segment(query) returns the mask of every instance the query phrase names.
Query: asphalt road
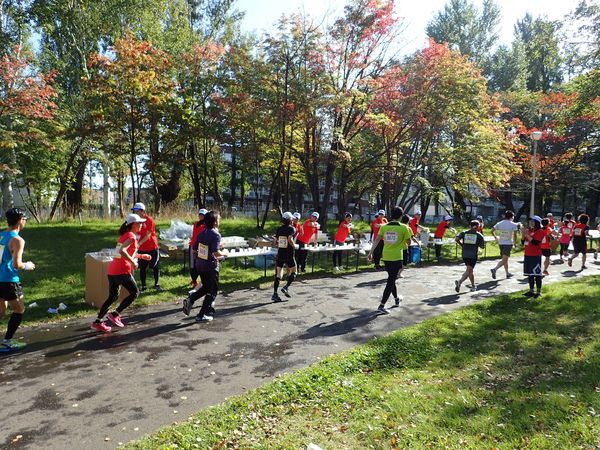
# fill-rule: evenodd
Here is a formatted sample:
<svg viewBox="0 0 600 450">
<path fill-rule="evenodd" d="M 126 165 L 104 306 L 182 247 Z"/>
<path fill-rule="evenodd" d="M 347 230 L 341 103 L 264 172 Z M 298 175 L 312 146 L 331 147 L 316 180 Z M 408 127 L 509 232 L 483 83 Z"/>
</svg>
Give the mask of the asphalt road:
<svg viewBox="0 0 600 450">
<path fill-rule="evenodd" d="M 499 270 L 499 280 L 492 281 L 489 270 L 496 261 L 481 262 L 475 269 L 478 290 L 471 293 L 465 287 L 460 295 L 454 292 L 454 282 L 464 270 L 464 265 L 447 265 L 409 269 L 397 283 L 405 301 L 388 316 L 374 314 L 385 283 L 385 272 L 350 273 L 319 279 L 301 279 L 292 286 L 293 298 L 281 304 L 271 304 L 271 289 L 244 289 L 217 298 L 215 321 L 204 324 L 194 323 L 193 314 L 188 318 L 181 313 L 181 298 L 162 305 L 125 311 L 125 329 L 103 335 L 89 329 L 89 318 L 18 330 L 17 337 L 23 336 L 28 345 L 22 352 L 0 355 L 0 394 L 2 398 L 0 429 L 1 449 L 49 449 L 113 448 L 177 421 L 184 420 L 198 410 L 263 384 L 278 374 L 307 366 L 332 353 L 338 352 L 395 330 L 500 293 L 525 289 L 527 285 L 521 275 L 521 265 L 516 257 L 511 263 L 511 269 L 517 276 L 507 281 Z M 565 265 L 551 265 L 551 276 L 546 278 L 544 290 L 551 290 L 550 282 L 600 273 L 600 263 L 589 258 L 587 271 L 579 272 L 580 260 L 570 269 Z"/>
</svg>

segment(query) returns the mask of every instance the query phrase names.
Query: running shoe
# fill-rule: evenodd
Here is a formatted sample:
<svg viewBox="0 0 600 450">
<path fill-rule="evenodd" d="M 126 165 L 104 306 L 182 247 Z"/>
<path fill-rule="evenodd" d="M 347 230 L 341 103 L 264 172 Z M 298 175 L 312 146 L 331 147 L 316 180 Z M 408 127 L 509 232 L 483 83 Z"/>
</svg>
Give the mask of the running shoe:
<svg viewBox="0 0 600 450">
<path fill-rule="evenodd" d="M 283 301 L 277 293 L 274 293 L 271 298 L 271 300 L 275 303 L 281 302 Z"/>
<path fill-rule="evenodd" d="M 16 351 L 20 350 L 26 346 L 26 343 L 19 341 L 15 339 L 11 339 L 7 340 L 5 339 L 0 346 L 0 351 L 7 352 L 12 351 Z"/>
<path fill-rule="evenodd" d="M 598 253 L 597 249 L 594 253 L 594 259 L 597 260 L 598 258 Z"/>
<path fill-rule="evenodd" d="M 147 287 L 145 286 L 141 286 L 140 288 L 140 292 L 145 292 L 147 289 Z"/>
<path fill-rule="evenodd" d="M 587 266 L 586 265 L 582 265 L 581 270 L 587 269 Z"/>
<path fill-rule="evenodd" d="M 549 276 L 549 272 L 546 270 L 544 270 L 543 273 L 544 276 Z"/>
<path fill-rule="evenodd" d="M 533 298 L 539 298 L 541 296 L 541 292 L 539 291 L 538 291 L 533 294 Z"/>
<path fill-rule="evenodd" d="M 494 269 L 490 269 L 492 278 L 493 279 L 495 280 L 496 278 L 496 273 L 497 269 L 493 268 Z"/>
<path fill-rule="evenodd" d="M 396 307 L 400 306 L 400 304 L 403 299 L 403 297 L 401 296 L 394 298 L 395 304 Z"/>
<path fill-rule="evenodd" d="M 189 297 L 185 299 L 184 298 L 182 310 L 185 315 L 188 316 L 189 316 L 192 308 L 192 303 L 190 298 Z"/>
<path fill-rule="evenodd" d="M 284 286 L 281 290 L 281 291 L 286 297 L 291 298 L 291 294 L 290 294 L 287 286 Z"/>
<path fill-rule="evenodd" d="M 163 290 L 163 288 L 159 285 L 161 284 L 156 284 L 154 287 L 154 289 L 158 292 L 164 291 Z"/>
<path fill-rule="evenodd" d="M 113 329 L 111 327 L 104 322 L 94 322 L 91 324 L 91 328 L 97 331 L 105 332 L 109 332 Z"/>
<path fill-rule="evenodd" d="M 457 280 L 455 280 L 455 291 L 458 293 L 460 290 L 460 282 Z"/>
<path fill-rule="evenodd" d="M 536 294 L 532 291 L 528 291 L 523 295 L 526 297 L 532 297 Z"/>
<path fill-rule="evenodd" d="M 336 265 L 333 269 L 334 273 L 335 271 L 336 273 L 341 271 L 341 269 L 337 266 Z"/>
<path fill-rule="evenodd" d="M 122 328 L 125 326 L 121 319 L 121 316 L 117 313 L 109 313 L 107 316 L 108 320 L 114 324 L 116 326 L 120 328 Z"/>
<path fill-rule="evenodd" d="M 471 285 L 470 287 L 470 291 L 473 292 L 477 290 L 477 289 L 476 285 Z"/>
<path fill-rule="evenodd" d="M 210 322 L 213 320 L 213 316 L 208 315 L 204 315 L 200 316 L 199 315 L 195 317 L 196 322 L 204 323 L 209 322 Z"/>
<path fill-rule="evenodd" d="M 384 305 L 380 305 L 377 309 L 377 313 L 385 315 L 390 314 L 390 312 Z"/>
<path fill-rule="evenodd" d="M 514 275 L 511 273 L 507 273 L 506 278 L 508 279 L 513 277 Z"/>
</svg>

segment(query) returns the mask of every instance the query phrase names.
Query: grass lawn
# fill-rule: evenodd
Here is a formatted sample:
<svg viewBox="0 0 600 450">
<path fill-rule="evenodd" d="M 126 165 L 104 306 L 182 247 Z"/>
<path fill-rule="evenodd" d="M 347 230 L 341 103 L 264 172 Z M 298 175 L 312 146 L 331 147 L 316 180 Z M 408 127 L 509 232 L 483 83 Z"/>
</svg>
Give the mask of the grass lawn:
<svg viewBox="0 0 600 450">
<path fill-rule="evenodd" d="M 40 307 L 27 309 L 23 326 L 81 316 L 92 316 L 95 310 L 84 302 L 85 278 L 85 253 L 116 246 L 118 222 L 93 221 L 80 226 L 77 222 L 66 223 L 40 224 L 29 223 L 22 235 L 26 241 L 24 260 L 32 260 L 37 264 L 34 272 L 21 272 L 26 304 L 36 301 Z M 161 263 L 161 285 L 165 289 L 162 293 L 148 292 L 143 294 L 132 307 L 137 307 L 182 298 L 188 293 L 190 279 L 188 269 L 183 271 L 183 260 L 163 259 Z M 273 277 L 273 269 L 268 270 L 266 278 L 262 269 L 255 268 L 250 257 L 251 268 L 242 268 L 242 261 L 226 261 L 223 265 L 221 275 L 221 286 L 223 290 L 231 290 L 250 285 L 270 285 Z M 256 231 L 254 218 L 240 218 L 233 220 L 223 219 L 220 229 L 222 236 L 238 235 L 247 238 L 267 233 L 272 235 L 279 224 L 275 221 L 266 222 L 266 232 Z M 315 272 L 311 276 L 332 276 L 331 253 L 319 255 L 315 262 Z M 443 246 L 443 256 L 449 261 L 456 261 L 454 246 Z M 55 307 L 62 302 L 69 307 L 58 315 L 47 314 L 48 307 Z M 487 258 L 499 258 L 498 246 L 492 242 L 487 249 Z M 363 222 L 356 224 L 356 230 L 364 232 L 369 230 L 369 225 Z M 369 269 L 365 256 L 360 256 L 359 269 Z M 157 221 L 157 228 L 168 228 L 170 221 Z M 355 259 L 353 255 L 349 260 L 351 271 L 355 265 Z M 6 316 L 0 324 L 3 328 L 7 320 Z M 430 252 L 433 260 L 434 254 L 433 247 Z"/>
<path fill-rule="evenodd" d="M 300 449 L 312 442 L 326 449 L 416 449 L 439 448 L 464 449 L 591 449 L 600 447 L 600 276 L 552 285 L 538 302 L 526 299 L 520 294 L 503 295 L 396 332 L 291 374 L 282 376 L 258 389 L 202 411 L 185 422 L 165 429 L 143 440 L 128 444 L 128 449 L 215 448 Z"/>
</svg>

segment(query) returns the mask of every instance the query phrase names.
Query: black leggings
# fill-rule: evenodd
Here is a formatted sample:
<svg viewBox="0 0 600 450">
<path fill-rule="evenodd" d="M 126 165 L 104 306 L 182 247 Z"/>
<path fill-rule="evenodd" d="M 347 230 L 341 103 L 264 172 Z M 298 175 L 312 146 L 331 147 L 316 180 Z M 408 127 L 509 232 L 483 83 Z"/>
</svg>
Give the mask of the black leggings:
<svg viewBox="0 0 600 450">
<path fill-rule="evenodd" d="M 379 266 L 383 251 L 384 244 L 383 240 L 384 239 L 380 240 L 376 248 L 374 249 L 373 254 L 373 258 L 374 264 L 375 266 Z"/>
<path fill-rule="evenodd" d="M 215 269 L 210 271 L 199 271 L 202 287 L 191 294 L 190 299 L 192 304 L 201 297 L 205 297 L 201 308 L 198 317 L 202 317 L 204 315 L 212 315 L 215 311 L 213 307 L 213 304 L 216 298 L 219 286 L 219 272 Z"/>
<path fill-rule="evenodd" d="M 333 266 L 335 267 L 342 266 L 342 253 L 344 253 L 340 250 L 338 250 L 333 252 Z M 337 241 L 335 241 L 333 246 L 340 246 L 344 244 Z"/>
<path fill-rule="evenodd" d="M 297 266 L 299 271 L 305 271 L 307 256 L 308 252 L 305 248 L 307 244 L 304 243 L 300 241 L 297 241 L 299 248 L 296 252 L 297 258 Z"/>
<path fill-rule="evenodd" d="M 146 287 L 146 271 L 149 265 L 153 268 L 154 281 L 155 285 L 159 285 L 160 263 L 160 257 L 159 248 L 153 250 L 147 251 L 138 251 L 139 254 L 147 254 L 151 256 L 151 261 L 143 260 L 139 260 L 140 278 L 141 283 L 142 287 Z"/>
<path fill-rule="evenodd" d="M 199 273 L 195 267 L 196 259 L 194 252 L 194 251 L 190 245 L 189 249 L 190 267 L 190 276 L 193 283 L 196 284 L 199 276 Z"/>
<path fill-rule="evenodd" d="M 382 299 L 381 304 L 385 305 L 385 304 L 389 298 L 390 294 L 395 298 L 398 298 L 398 295 L 396 285 L 396 281 L 399 272 L 403 267 L 401 259 L 397 261 L 384 261 L 385 268 L 388 274 L 387 282 L 384 290 Z"/>
<path fill-rule="evenodd" d="M 542 283 L 542 277 L 540 276 L 528 276 L 528 278 L 530 289 L 532 292 L 534 289 L 534 283 L 538 291 L 541 291 Z"/>
<path fill-rule="evenodd" d="M 106 315 L 111 305 L 118 299 L 120 288 L 121 285 L 130 293 L 126 298 L 122 300 L 120 304 L 116 309 L 119 314 L 133 302 L 139 296 L 139 290 L 135 281 L 135 280 L 131 274 L 123 274 L 121 275 L 108 275 L 109 289 L 109 293 L 107 299 L 100 309 L 97 318 L 100 320 Z"/>
</svg>

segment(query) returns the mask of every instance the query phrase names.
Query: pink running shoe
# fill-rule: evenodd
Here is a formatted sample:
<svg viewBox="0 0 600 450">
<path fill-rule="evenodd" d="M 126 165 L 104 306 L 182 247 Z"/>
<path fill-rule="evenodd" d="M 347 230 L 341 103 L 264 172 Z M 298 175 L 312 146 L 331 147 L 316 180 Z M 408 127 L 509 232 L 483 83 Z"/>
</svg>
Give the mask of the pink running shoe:
<svg viewBox="0 0 600 450">
<path fill-rule="evenodd" d="M 104 322 L 96 323 L 98 322 L 94 322 L 91 324 L 91 328 L 97 331 L 105 332 L 109 332 L 113 329 L 111 327 Z"/>
<path fill-rule="evenodd" d="M 118 314 L 112 313 L 108 313 L 107 316 L 108 320 L 117 327 L 122 328 L 125 326 L 121 319 L 121 316 L 117 313 Z"/>
</svg>

